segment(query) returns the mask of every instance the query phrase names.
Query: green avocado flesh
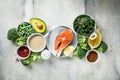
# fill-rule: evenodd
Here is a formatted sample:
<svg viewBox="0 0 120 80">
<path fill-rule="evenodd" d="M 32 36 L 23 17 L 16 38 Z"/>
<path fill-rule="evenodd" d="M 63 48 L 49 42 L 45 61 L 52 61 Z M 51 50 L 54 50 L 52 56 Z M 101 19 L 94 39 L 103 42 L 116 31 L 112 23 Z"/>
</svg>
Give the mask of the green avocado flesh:
<svg viewBox="0 0 120 80">
<path fill-rule="evenodd" d="M 45 33 L 46 31 L 46 25 L 44 21 L 38 18 L 31 18 L 30 21 L 30 23 L 33 27 L 36 32 L 41 33 Z"/>
</svg>

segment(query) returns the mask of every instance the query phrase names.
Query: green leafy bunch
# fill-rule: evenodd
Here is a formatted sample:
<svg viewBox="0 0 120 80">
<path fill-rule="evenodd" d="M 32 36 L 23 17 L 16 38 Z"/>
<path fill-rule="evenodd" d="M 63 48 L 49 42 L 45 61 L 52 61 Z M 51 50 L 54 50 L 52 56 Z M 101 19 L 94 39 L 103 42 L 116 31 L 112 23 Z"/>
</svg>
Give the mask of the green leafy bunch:
<svg viewBox="0 0 120 80">
<path fill-rule="evenodd" d="M 90 17 L 90 16 L 83 14 L 84 15 L 80 15 L 74 20 L 73 25 L 74 30 L 79 34 L 85 36 L 89 37 L 92 33 L 93 31 L 94 33 L 95 27 L 94 29 L 95 25 L 95 20 Z"/>
</svg>

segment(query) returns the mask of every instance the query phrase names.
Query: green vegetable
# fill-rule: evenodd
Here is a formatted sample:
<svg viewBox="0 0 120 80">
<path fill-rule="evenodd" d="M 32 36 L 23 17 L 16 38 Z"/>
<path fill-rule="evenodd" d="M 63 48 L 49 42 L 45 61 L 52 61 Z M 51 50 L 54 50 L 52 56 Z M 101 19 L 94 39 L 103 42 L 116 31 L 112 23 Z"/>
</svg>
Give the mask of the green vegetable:
<svg viewBox="0 0 120 80">
<path fill-rule="evenodd" d="M 95 28 L 94 29 L 95 25 L 95 20 L 93 20 L 90 16 L 83 14 L 84 15 L 80 15 L 74 20 L 73 25 L 75 27 L 73 27 L 76 32 L 80 35 L 87 36 L 88 37 L 94 32 Z"/>
<path fill-rule="evenodd" d="M 10 30 L 9 28 L 7 35 L 7 39 L 11 40 L 11 41 L 15 42 L 16 39 L 20 37 L 18 35 L 16 29 L 17 28 L 11 28 Z"/>
<path fill-rule="evenodd" d="M 30 24 L 26 22 L 22 22 L 18 27 L 17 31 L 18 31 L 19 36 L 23 37 L 27 37 L 31 35 L 34 30 Z"/>
<path fill-rule="evenodd" d="M 87 51 L 91 49 L 90 48 L 87 42 L 88 42 L 88 38 L 84 36 L 78 35 L 78 46 L 79 44 L 81 48 L 87 50 Z"/>
<path fill-rule="evenodd" d="M 40 53 L 38 52 L 32 52 L 30 56 L 31 60 L 33 61 L 37 61 L 41 59 Z"/>
<path fill-rule="evenodd" d="M 28 39 L 22 37 L 18 38 L 15 42 L 15 43 L 17 46 L 21 46 L 26 44 L 26 40 Z"/>
<path fill-rule="evenodd" d="M 108 46 L 105 42 L 101 41 L 101 43 L 99 47 L 95 49 L 103 53 L 105 53 L 107 51 L 108 47 Z"/>
<path fill-rule="evenodd" d="M 38 52 L 31 52 L 30 56 L 26 59 L 22 59 L 21 62 L 24 66 L 29 66 L 32 62 L 33 61 L 37 61 L 41 59 L 40 53 Z"/>
<path fill-rule="evenodd" d="M 30 57 L 26 59 L 22 59 L 21 62 L 24 66 L 29 66 L 31 64 L 31 60 Z"/>
<path fill-rule="evenodd" d="M 47 28 L 46 27 L 46 23 L 42 20 L 38 18 L 31 18 L 30 21 L 30 23 L 33 27 L 36 32 L 43 34 L 46 32 Z"/>
<path fill-rule="evenodd" d="M 83 49 L 79 46 L 78 45 L 75 51 L 74 50 L 74 55 L 79 57 L 81 59 L 85 57 L 83 56 L 85 56 L 87 51 Z"/>
</svg>

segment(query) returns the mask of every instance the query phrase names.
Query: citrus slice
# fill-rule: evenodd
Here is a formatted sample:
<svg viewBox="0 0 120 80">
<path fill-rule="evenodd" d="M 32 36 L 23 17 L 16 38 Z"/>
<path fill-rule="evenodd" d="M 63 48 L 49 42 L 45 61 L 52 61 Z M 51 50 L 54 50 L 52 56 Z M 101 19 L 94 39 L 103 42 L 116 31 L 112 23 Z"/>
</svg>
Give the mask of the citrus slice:
<svg viewBox="0 0 120 80">
<path fill-rule="evenodd" d="M 63 51 L 65 56 L 71 56 L 73 51 L 74 51 L 75 48 L 72 46 L 68 46 L 63 50 L 65 51 Z"/>
<path fill-rule="evenodd" d="M 96 38 L 92 40 L 90 39 L 88 39 L 88 44 L 92 49 L 95 48 L 96 48 L 100 45 L 101 41 L 101 35 L 99 30 L 98 28 L 95 32 L 97 36 L 96 37 Z"/>
</svg>

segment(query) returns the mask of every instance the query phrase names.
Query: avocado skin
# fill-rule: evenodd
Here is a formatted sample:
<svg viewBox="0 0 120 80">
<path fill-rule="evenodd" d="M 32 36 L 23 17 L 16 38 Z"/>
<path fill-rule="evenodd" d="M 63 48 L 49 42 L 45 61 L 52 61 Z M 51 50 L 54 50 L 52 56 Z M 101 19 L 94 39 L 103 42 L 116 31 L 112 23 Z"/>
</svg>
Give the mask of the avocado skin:
<svg viewBox="0 0 120 80">
<path fill-rule="evenodd" d="M 44 29 L 43 27 L 44 30 L 41 32 L 40 30 L 39 32 L 35 30 L 35 31 L 42 34 L 45 34 L 47 30 L 46 31 L 47 27 L 46 29 L 46 24 L 42 19 L 36 18 L 32 18 L 30 19 L 30 23 L 33 27 L 35 29 L 35 27 L 34 27 L 32 22 L 33 20 L 37 20 L 45 24 L 43 25 Z"/>
</svg>

